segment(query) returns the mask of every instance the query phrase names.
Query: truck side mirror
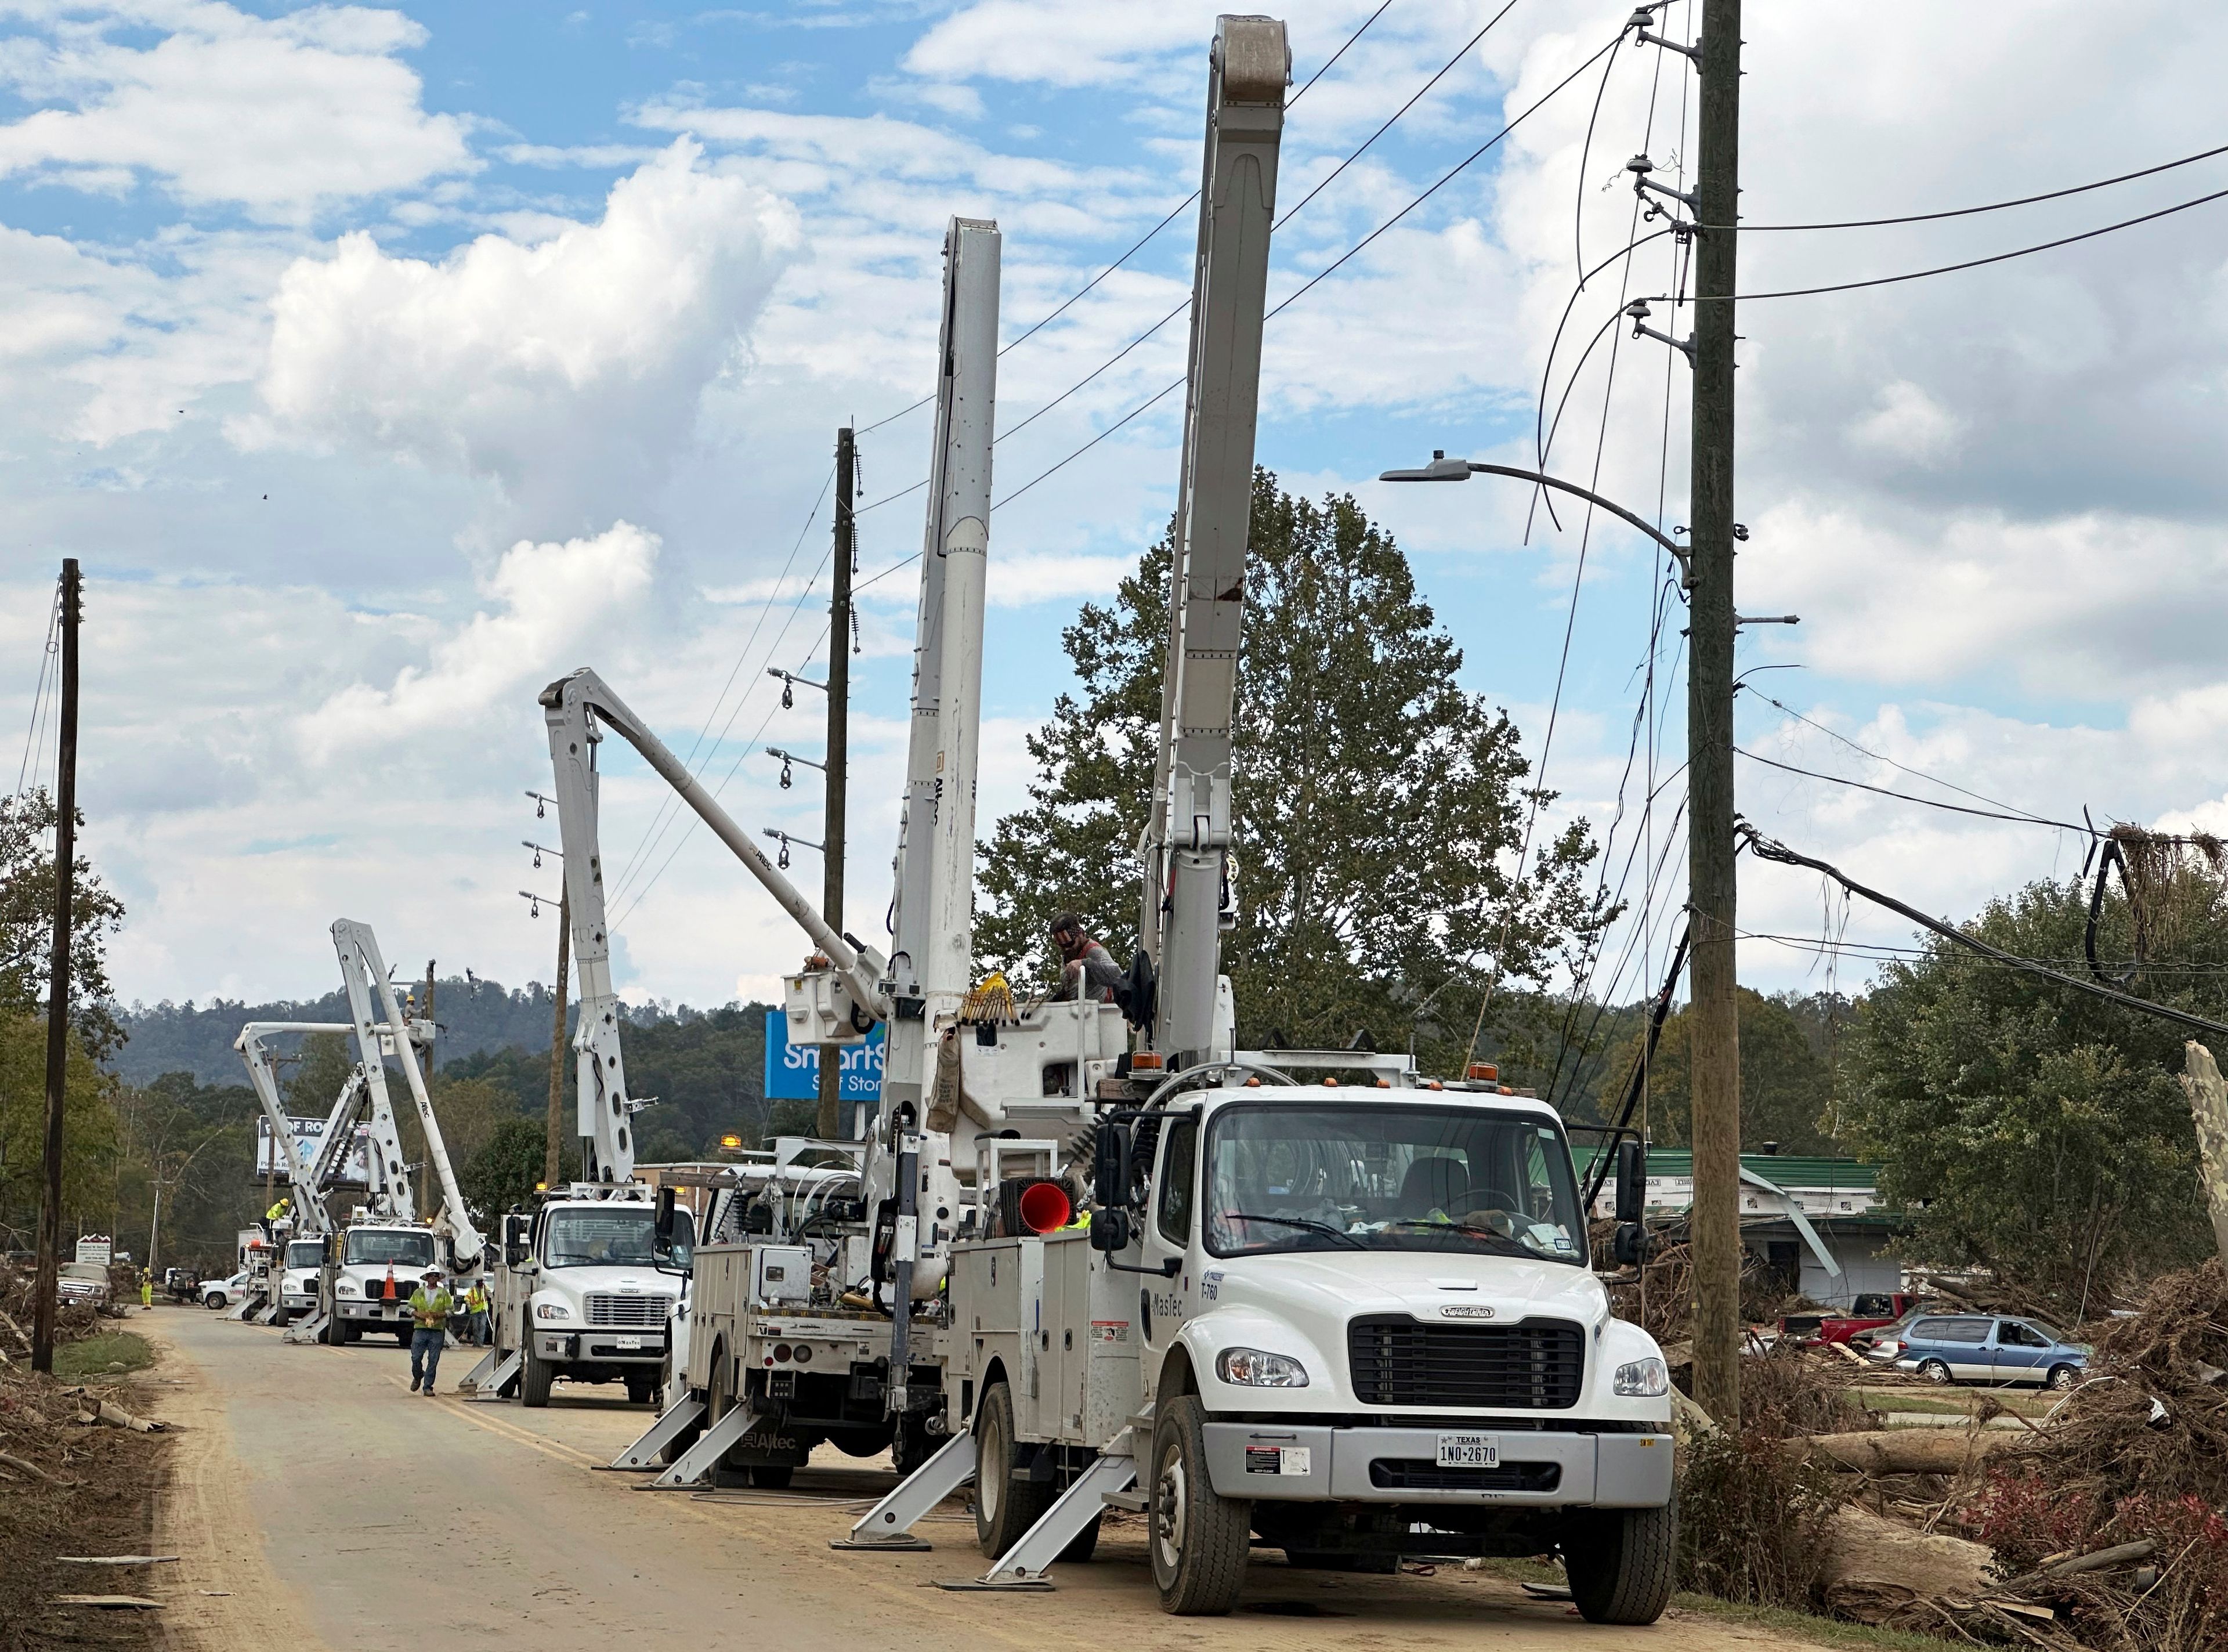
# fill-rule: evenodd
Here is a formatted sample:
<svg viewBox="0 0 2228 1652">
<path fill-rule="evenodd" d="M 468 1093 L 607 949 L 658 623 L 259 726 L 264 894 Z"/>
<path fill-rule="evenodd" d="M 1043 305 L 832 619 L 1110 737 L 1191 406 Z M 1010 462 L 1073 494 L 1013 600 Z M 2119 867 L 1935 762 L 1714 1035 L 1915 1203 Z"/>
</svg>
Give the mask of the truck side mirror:
<svg viewBox="0 0 2228 1652">
<path fill-rule="evenodd" d="M 1130 1130 L 1127 1124 L 1107 1121 L 1101 1124 L 1097 1139 L 1093 1169 L 1093 1183 L 1097 1204 L 1110 1210 L 1126 1207 L 1131 1147 Z"/>
<path fill-rule="evenodd" d="M 1643 1224 L 1637 1222 L 1620 1223 L 1616 1230 L 1613 1240 L 1613 1257 L 1620 1265 L 1635 1266 L 1645 1262 L 1654 1246 Z"/>
<path fill-rule="evenodd" d="M 675 1226 L 675 1191 L 670 1185 L 658 1188 L 656 1196 L 654 1220 L 654 1231 L 656 1247 L 660 1250 L 670 1252 Z"/>
<path fill-rule="evenodd" d="M 1621 1224 L 1637 1224 L 1644 1220 L 1647 1185 L 1647 1152 L 1644 1142 L 1627 1137 L 1618 1142 L 1616 1152 L 1615 1220 Z"/>
<path fill-rule="evenodd" d="M 1089 1233 L 1090 1243 L 1094 1250 L 1111 1254 L 1126 1249 L 1130 1239 L 1130 1223 L 1128 1212 L 1118 1208 L 1104 1207 L 1092 1213 Z"/>
</svg>

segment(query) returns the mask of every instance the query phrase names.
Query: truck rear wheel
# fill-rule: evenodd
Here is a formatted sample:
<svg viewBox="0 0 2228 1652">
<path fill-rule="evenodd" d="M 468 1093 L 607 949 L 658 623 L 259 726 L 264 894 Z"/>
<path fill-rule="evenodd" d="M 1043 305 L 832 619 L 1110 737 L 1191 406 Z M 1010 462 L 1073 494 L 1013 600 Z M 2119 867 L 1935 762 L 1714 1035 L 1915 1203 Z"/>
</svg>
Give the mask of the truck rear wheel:
<svg viewBox="0 0 2228 1652">
<path fill-rule="evenodd" d="M 978 1442 L 975 1517 L 979 1546 L 986 1558 L 995 1560 L 1007 1553 L 1041 1517 L 1056 1495 L 1056 1487 L 1014 1477 L 1018 1452 L 1014 1412 L 1008 1385 L 1002 1381 L 988 1387 L 978 1407 L 976 1425 Z"/>
<path fill-rule="evenodd" d="M 1668 1605 L 1675 1582 L 1677 1537 L 1675 1504 L 1654 1508 L 1583 1511 L 1570 1516 L 1562 1538 L 1564 1563 L 1574 1604 L 1587 1622 L 1638 1626 L 1655 1623 Z"/>
<path fill-rule="evenodd" d="M 1149 1556 L 1162 1609 L 1174 1615 L 1224 1615 L 1234 1609 L 1241 1593 L 1251 1542 L 1251 1501 L 1222 1498 L 1213 1489 L 1204 1448 L 1204 1406 L 1195 1395 L 1183 1395 L 1159 1405 L 1149 1468 Z"/>
<path fill-rule="evenodd" d="M 528 1408 L 542 1408 L 547 1405 L 554 1375 L 554 1367 L 537 1357 L 530 1335 L 522 1346 L 520 1395 L 522 1405 Z"/>
</svg>

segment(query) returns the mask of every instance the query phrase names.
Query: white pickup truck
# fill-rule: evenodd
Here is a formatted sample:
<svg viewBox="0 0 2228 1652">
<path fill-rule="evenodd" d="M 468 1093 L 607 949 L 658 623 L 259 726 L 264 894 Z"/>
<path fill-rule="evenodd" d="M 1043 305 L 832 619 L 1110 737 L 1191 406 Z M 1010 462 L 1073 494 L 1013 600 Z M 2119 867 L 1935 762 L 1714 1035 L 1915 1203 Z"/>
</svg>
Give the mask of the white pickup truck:
<svg viewBox="0 0 2228 1652">
<path fill-rule="evenodd" d="M 435 1235 L 423 1225 L 386 1219 L 369 1219 L 354 1222 L 343 1230 L 335 1284 L 333 1335 L 338 1342 L 349 1345 L 368 1331 L 390 1333 L 407 1348 L 414 1327 L 407 1303 L 428 1268 L 438 1265 Z"/>
<path fill-rule="evenodd" d="M 1105 1505 L 1148 1514 L 1151 1570 L 1165 1610 L 1187 1614 L 1230 1611 L 1256 1540 L 1302 1566 L 1393 1571 L 1402 1553 L 1526 1555 L 1560 1551 L 1579 1612 L 1592 1622 L 1650 1623 L 1668 1603 L 1675 1550 L 1670 1390 L 1661 1350 L 1640 1327 L 1617 1319 L 1593 1271 L 1571 1153 L 1556 1112 L 1536 1100 L 1452 1086 L 1286 1085 L 1232 1066 L 1193 1091 L 1101 1122 L 1089 1232 L 964 1242 L 954 1250 L 945 1393 L 952 1428 L 973 1435 L 978 1536 L 995 1582 L 1035 1582 L 1053 1560 L 1085 1558 Z M 1637 1144 L 1619 1175 L 1620 1205 L 1638 1201 Z"/>
<path fill-rule="evenodd" d="M 528 1407 L 545 1406 L 554 1381 L 624 1382 L 631 1402 L 652 1403 L 667 1354 L 669 1326 L 688 1271 L 694 1244 L 694 1219 L 686 1208 L 677 1209 L 669 1241 L 659 1239 L 652 1191 L 642 1183 L 580 1184 L 547 1199 L 533 1214 L 504 1217 L 503 1265 L 496 1272 L 493 1309 L 497 1355 L 520 1354 L 519 1398 Z"/>
</svg>

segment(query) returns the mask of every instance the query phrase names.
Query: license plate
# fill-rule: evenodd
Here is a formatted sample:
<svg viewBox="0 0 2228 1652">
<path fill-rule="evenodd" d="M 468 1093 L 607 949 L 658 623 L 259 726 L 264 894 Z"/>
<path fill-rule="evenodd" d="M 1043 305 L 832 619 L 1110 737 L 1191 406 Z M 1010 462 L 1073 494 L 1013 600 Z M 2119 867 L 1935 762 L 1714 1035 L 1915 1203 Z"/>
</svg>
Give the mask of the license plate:
<svg viewBox="0 0 2228 1652">
<path fill-rule="evenodd" d="M 639 1351 L 643 1346 L 643 1338 L 639 1335 L 620 1335 L 616 1340 L 616 1347 L 622 1351 Z"/>
<path fill-rule="evenodd" d="M 1493 1468 L 1498 1466 L 1498 1440 L 1496 1436 L 1481 1433 L 1442 1433 L 1437 1437 L 1437 1462 L 1439 1467 L 1471 1468 Z"/>
</svg>

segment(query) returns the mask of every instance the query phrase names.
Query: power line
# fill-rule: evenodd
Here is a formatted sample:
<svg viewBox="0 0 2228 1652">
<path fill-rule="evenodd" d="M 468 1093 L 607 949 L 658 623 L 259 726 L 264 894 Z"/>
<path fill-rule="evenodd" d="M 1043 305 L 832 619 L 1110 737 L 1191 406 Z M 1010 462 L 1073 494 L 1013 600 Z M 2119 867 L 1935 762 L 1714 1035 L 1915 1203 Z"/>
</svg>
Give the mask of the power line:
<svg viewBox="0 0 2228 1652">
<path fill-rule="evenodd" d="M 1107 279 L 1127 264 L 1129 259 L 1155 239 L 1188 208 L 1198 200 L 1198 191 L 1195 189 L 1173 208 L 1149 231 L 1111 263 L 1097 272 L 1092 279 L 1051 311 L 1002 347 L 997 354 L 1001 358 L 1056 319 Z M 1284 106 L 1288 110 L 1294 106 L 1344 56 L 1346 53 L 1390 7 L 1392 0 L 1384 1 L 1354 32 L 1310 78 L 1286 102 Z M 893 413 L 861 429 L 856 434 L 862 436 L 876 430 L 932 403 L 935 399 L 933 392 Z M 1156 323 L 1154 331 L 1165 323 L 1166 317 L 1162 323 Z M 1339 170 L 1343 171 L 1346 163 L 1342 162 Z M 1512 6 L 1516 0 L 1509 0 Z M 892 498 L 904 496 L 893 495 Z M 1380 136 L 1384 129 L 1380 128 Z M 1039 411 L 1048 411 L 1048 407 Z M 1143 342 L 1140 339 L 1132 343 Z M 915 490 L 908 489 L 906 493 Z"/>
<path fill-rule="evenodd" d="M 2093 828 L 2029 814 L 1984 810 L 1898 791 L 1866 782 L 1799 767 L 1736 746 L 1737 752 L 1748 759 L 1785 772 L 1943 810 L 2016 823 L 2033 824 L 2092 837 L 2097 836 Z"/>
<path fill-rule="evenodd" d="M 20 766 L 16 796 L 22 796 L 28 782 L 29 763 L 37 741 L 48 698 L 48 689 L 55 654 L 61 610 L 61 586 L 58 580 L 50 605 L 49 623 L 42 646 L 40 669 L 27 729 L 26 742 Z"/>
<path fill-rule="evenodd" d="M 1826 294 L 1899 284 L 1996 264 L 2068 246 L 2148 223 L 2228 197 L 2228 188 L 2161 209 L 2084 232 L 1996 254 L 1905 273 L 1804 288 L 1727 295 L 1696 296 L 1683 302 L 1745 302 Z M 1667 294 L 1651 298 L 1650 302 L 1672 302 Z"/>
<path fill-rule="evenodd" d="M 1469 54 L 1492 29 L 1513 10 L 1518 0 L 1510 0 L 1417 92 L 1292 208 L 1277 219 L 1271 230 L 1281 228 L 1336 179 Z"/>
<path fill-rule="evenodd" d="M 2034 819 L 2043 818 L 2004 800 L 1982 794 L 1912 767 L 1864 746 L 1828 726 L 1812 719 L 1745 682 L 1736 684 L 1736 693 L 1744 688 L 1789 717 L 1824 734 L 1871 760 L 1880 762 L 1910 775 L 1975 799 Z"/>
<path fill-rule="evenodd" d="M 2161 163 L 2105 179 L 2040 194 L 1976 206 L 1887 218 L 1789 224 L 1739 224 L 1732 227 L 1743 234 L 1821 231 L 1895 226 L 1985 214 L 2066 197 L 2149 176 L 2228 153 L 2227 144 Z M 1706 231 L 1726 226 L 1702 226 Z"/>
</svg>

